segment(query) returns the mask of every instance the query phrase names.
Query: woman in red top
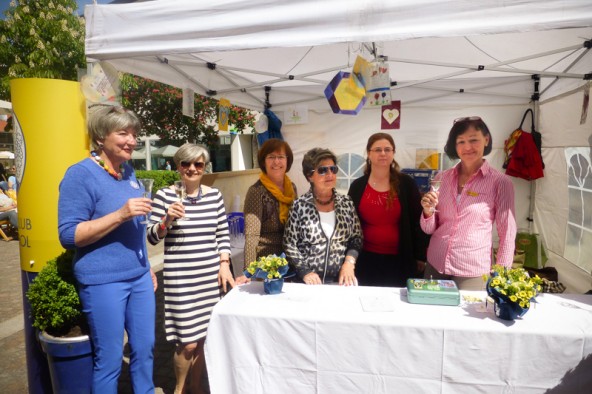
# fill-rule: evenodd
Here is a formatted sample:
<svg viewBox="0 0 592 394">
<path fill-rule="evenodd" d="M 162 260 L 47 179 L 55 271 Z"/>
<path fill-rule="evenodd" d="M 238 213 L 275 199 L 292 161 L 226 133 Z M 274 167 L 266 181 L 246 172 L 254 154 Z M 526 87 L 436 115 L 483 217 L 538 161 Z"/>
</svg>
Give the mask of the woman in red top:
<svg viewBox="0 0 592 394">
<path fill-rule="evenodd" d="M 398 164 L 394 159 L 395 145 L 393 138 L 387 133 L 376 133 L 369 137 L 366 149 L 368 157 L 364 171 L 364 176 L 355 180 L 351 185 L 348 193 L 352 198 L 360 219 L 364 236 L 363 249 L 356 265 L 356 275 L 360 285 L 404 287 L 408 278 L 416 276 L 422 271 L 425 265 L 428 237 L 421 231 L 418 218 L 422 210 L 420 203 L 420 193 L 412 178 L 400 172 Z"/>
</svg>

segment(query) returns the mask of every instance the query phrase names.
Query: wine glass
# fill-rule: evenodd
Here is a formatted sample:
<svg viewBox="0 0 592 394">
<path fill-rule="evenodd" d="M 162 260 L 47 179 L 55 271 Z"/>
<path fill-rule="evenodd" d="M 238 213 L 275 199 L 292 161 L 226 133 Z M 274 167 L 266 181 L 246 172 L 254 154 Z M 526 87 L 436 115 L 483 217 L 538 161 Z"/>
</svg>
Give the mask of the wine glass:
<svg viewBox="0 0 592 394">
<path fill-rule="evenodd" d="M 183 203 L 183 199 L 187 198 L 186 197 L 186 186 L 184 182 L 185 181 L 180 180 L 176 181 L 175 181 L 174 185 L 176 194 L 179 199 L 182 205 Z M 185 215 L 183 217 L 177 218 L 177 221 L 189 220 L 188 219 Z"/>
<path fill-rule="evenodd" d="M 151 193 L 154 181 L 154 179 L 146 178 L 141 178 L 143 179 L 138 179 L 139 183 L 143 186 L 143 197 L 147 198 L 151 198 Z M 147 214 L 142 221 L 139 222 L 142 224 L 148 224 L 149 214 Z"/>
<path fill-rule="evenodd" d="M 438 193 L 441 185 L 441 171 L 435 170 L 433 170 L 429 178 L 430 188 L 434 192 Z M 435 207 L 434 205 L 430 210 L 432 212 L 438 212 Z"/>
</svg>

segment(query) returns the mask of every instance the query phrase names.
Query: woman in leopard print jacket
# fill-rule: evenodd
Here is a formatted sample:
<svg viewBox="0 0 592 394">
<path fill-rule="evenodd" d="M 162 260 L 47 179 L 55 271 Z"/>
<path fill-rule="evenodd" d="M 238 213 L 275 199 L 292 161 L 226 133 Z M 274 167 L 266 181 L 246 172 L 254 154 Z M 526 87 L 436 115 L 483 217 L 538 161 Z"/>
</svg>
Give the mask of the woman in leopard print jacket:
<svg viewBox="0 0 592 394">
<path fill-rule="evenodd" d="M 362 233 L 360 223 L 353 202 L 349 196 L 338 194 L 335 190 L 337 168 L 335 155 L 327 149 L 315 148 L 305 154 L 302 165 L 304 175 L 311 184 L 311 189 L 293 203 L 284 231 L 284 248 L 287 258 L 299 277 L 307 284 L 318 284 L 338 282 L 342 285 L 357 285 L 354 271 L 355 262 L 362 247 Z"/>
</svg>

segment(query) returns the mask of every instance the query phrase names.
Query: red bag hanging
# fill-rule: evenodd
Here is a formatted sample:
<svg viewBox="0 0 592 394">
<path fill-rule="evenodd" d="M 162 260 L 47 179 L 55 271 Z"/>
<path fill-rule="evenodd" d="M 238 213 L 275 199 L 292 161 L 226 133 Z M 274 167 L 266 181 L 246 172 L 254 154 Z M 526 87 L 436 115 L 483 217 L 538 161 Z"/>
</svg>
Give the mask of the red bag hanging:
<svg viewBox="0 0 592 394">
<path fill-rule="evenodd" d="M 506 174 L 512 176 L 528 180 L 533 180 L 544 177 L 542 160 L 532 135 L 527 132 L 522 132 L 514 147 L 506 170 Z"/>
</svg>

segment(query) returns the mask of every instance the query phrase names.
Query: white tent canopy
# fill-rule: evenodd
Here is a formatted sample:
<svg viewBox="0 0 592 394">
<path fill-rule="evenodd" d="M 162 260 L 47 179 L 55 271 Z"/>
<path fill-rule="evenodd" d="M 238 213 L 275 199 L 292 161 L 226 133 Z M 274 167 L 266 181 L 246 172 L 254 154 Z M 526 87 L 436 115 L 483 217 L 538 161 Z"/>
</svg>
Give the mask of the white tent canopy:
<svg viewBox="0 0 592 394">
<path fill-rule="evenodd" d="M 0 100 L 0 115 L 6 115 L 11 114 L 12 110 L 12 104 L 9 102 L 2 100 Z"/>
<path fill-rule="evenodd" d="M 408 103 L 438 101 L 444 98 L 456 103 L 527 104 L 534 90 L 531 75 L 541 75 L 540 90 L 542 100 L 583 85 L 584 74 L 592 72 L 592 58 L 585 47 L 592 37 L 592 7 L 589 2 L 557 0 L 508 2 L 492 1 L 469 2 L 463 1 L 301 1 L 231 0 L 212 3 L 183 0 L 173 2 L 157 0 L 132 4 L 87 6 L 85 14 L 87 20 L 86 53 L 89 58 L 109 61 L 120 70 L 161 81 L 174 86 L 193 89 L 198 93 L 224 97 L 236 104 L 259 110 L 263 108 L 266 98 L 263 86 L 271 86 L 270 101 L 275 109 L 304 101 L 311 109 L 329 109 L 323 89 L 338 70 L 350 70 L 358 53 L 371 60 L 372 43 L 376 48 L 375 54 L 388 57 L 394 94 Z"/>
<path fill-rule="evenodd" d="M 152 151 L 152 155 L 155 156 L 159 156 L 172 158 L 175 154 L 179 148 L 175 146 L 171 145 L 167 145 L 162 147 L 161 147 Z"/>
<path fill-rule="evenodd" d="M 570 228 L 578 209 L 570 209 L 570 200 L 584 194 L 582 190 L 570 188 L 568 150 L 590 148 L 592 113 L 584 123 L 583 95 L 592 75 L 592 2 L 583 0 L 459 1 L 409 0 L 387 1 L 225 0 L 212 2 L 158 0 L 120 5 L 94 5 L 86 7 L 86 53 L 90 60 L 111 62 L 117 69 L 218 98 L 225 97 L 235 104 L 261 111 L 269 97 L 270 108 L 286 121 L 285 112 L 298 104 L 307 108 L 307 124 L 289 125 L 284 122 L 282 132 L 295 154 L 291 175 L 301 193 L 309 188 L 298 166 L 305 151 L 316 146 L 329 147 L 342 158 L 363 157 L 367 137 L 380 129 L 381 110 L 366 106 L 357 116 L 333 115 L 322 91 L 338 71 L 350 71 L 358 54 L 370 60 L 376 55 L 388 56 L 393 99 L 401 101 L 401 129 L 391 130 L 397 145 L 396 159 L 402 167 L 415 167 L 419 149 L 442 150 L 453 118 L 480 114 L 492 132 L 494 148 L 488 159 L 499 170 L 503 161 L 503 142 L 518 125 L 526 108 L 535 108 L 537 128 L 542 134 L 546 177 L 533 183 L 537 192 L 534 200 L 530 182 L 513 178 L 516 194 L 516 216 L 519 227 L 532 227 L 528 218 L 534 218 L 534 229 L 542 233 L 560 277 L 572 291 L 586 291 L 591 285 L 592 246 L 592 226 L 587 219 Z M 585 228 L 579 240 L 574 240 L 571 228 Z M 345 178 L 357 176 L 352 168 Z M 267 98 L 264 86 L 272 87 Z M 588 204 L 592 211 L 592 192 Z"/>
</svg>

